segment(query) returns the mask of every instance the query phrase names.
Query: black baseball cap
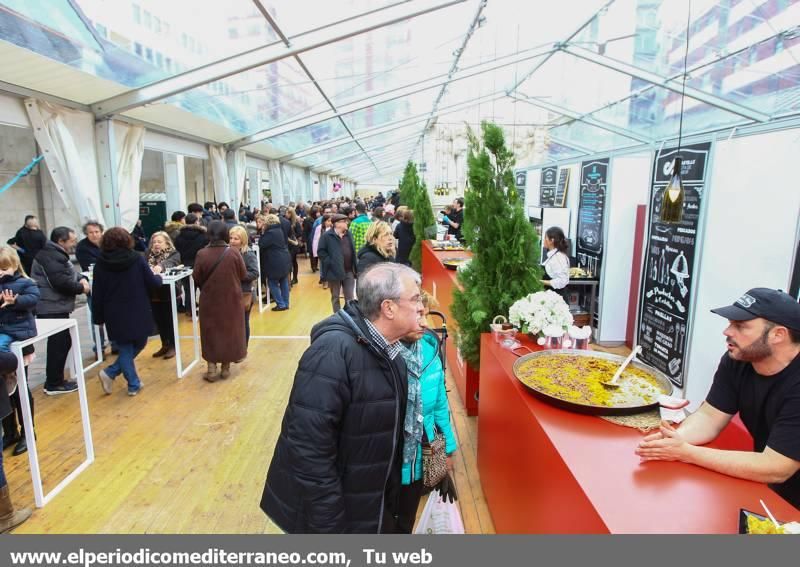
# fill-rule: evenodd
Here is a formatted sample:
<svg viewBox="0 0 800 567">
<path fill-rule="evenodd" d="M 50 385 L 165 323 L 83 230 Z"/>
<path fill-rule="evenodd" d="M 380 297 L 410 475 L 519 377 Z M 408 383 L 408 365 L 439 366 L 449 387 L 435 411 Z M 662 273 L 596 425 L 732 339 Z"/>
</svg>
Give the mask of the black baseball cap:
<svg viewBox="0 0 800 567">
<path fill-rule="evenodd" d="M 736 300 L 733 305 L 712 309 L 711 312 L 733 321 L 745 321 L 757 318 L 763 318 L 774 323 L 784 326 L 796 331 L 800 331 L 800 304 L 790 295 L 782 291 L 768 288 L 753 288 Z"/>
</svg>

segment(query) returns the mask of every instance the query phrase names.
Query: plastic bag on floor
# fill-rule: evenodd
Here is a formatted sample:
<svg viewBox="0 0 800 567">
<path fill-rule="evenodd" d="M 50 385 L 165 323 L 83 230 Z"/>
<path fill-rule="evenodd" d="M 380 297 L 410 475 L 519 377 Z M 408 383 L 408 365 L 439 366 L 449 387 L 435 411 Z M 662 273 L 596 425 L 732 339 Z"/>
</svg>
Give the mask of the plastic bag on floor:
<svg viewBox="0 0 800 567">
<path fill-rule="evenodd" d="M 457 502 L 446 502 L 442 500 L 438 492 L 434 490 L 429 495 L 425 506 L 414 533 L 417 534 L 465 534 L 463 523 Z"/>
</svg>

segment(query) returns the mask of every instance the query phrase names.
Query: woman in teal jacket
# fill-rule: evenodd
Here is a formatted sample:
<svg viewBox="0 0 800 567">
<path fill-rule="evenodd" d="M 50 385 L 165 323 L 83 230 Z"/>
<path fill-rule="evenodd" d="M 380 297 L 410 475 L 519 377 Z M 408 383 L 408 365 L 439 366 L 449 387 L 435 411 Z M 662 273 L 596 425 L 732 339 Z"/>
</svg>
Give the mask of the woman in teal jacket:
<svg viewBox="0 0 800 567">
<path fill-rule="evenodd" d="M 451 469 L 450 456 L 457 450 L 457 441 L 450 422 L 450 414 L 445 386 L 445 376 L 439 353 L 440 338 L 432 331 L 426 330 L 421 336 L 407 337 L 406 343 L 412 343 L 402 352 L 408 368 L 409 396 L 404 432 L 404 440 L 402 470 L 402 486 L 400 491 L 397 522 L 400 533 L 411 533 L 420 501 L 424 490 L 423 482 L 422 449 L 422 429 L 429 440 L 434 439 L 436 432 L 441 432 L 445 438 L 446 452 L 448 456 L 448 469 Z M 423 292 L 422 296 L 426 317 L 429 310 L 430 297 Z M 422 415 L 422 427 L 418 426 L 418 413 Z M 417 395 L 421 400 L 421 405 L 417 401 Z"/>
</svg>

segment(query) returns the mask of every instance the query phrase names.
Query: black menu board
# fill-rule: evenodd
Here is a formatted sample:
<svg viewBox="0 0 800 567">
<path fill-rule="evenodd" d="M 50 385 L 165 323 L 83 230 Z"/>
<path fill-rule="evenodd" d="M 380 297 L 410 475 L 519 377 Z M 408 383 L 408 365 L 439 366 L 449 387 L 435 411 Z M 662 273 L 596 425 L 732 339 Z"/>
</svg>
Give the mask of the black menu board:
<svg viewBox="0 0 800 567">
<path fill-rule="evenodd" d="M 523 170 L 515 172 L 515 187 L 520 200 L 524 207 L 526 197 L 527 175 L 527 171 Z"/>
<path fill-rule="evenodd" d="M 651 184 L 648 228 L 639 308 L 638 343 L 642 348 L 641 359 L 666 374 L 677 387 L 684 387 L 685 351 L 692 297 L 691 289 L 695 274 L 694 265 L 697 234 L 705 182 L 706 170 L 711 143 L 703 143 L 682 148 L 679 155 L 683 158 L 681 174 L 685 191 L 683 218 L 680 223 L 663 223 L 659 220 L 664 191 L 672 175 L 673 161 L 678 153 L 676 148 L 661 150 L 656 157 Z"/>
<path fill-rule="evenodd" d="M 555 203 L 556 176 L 558 171 L 557 167 L 549 167 L 541 169 L 540 196 L 540 207 L 553 207 Z"/>
<path fill-rule="evenodd" d="M 570 168 L 562 168 L 559 173 L 558 180 L 554 196 L 554 206 L 559 207 L 564 207 L 565 205 L 569 180 L 570 174 Z"/>
<path fill-rule="evenodd" d="M 605 158 L 581 163 L 581 183 L 578 216 L 576 252 L 578 265 L 594 277 L 599 277 L 601 267 L 604 244 L 603 239 L 603 225 L 609 158 Z"/>
</svg>

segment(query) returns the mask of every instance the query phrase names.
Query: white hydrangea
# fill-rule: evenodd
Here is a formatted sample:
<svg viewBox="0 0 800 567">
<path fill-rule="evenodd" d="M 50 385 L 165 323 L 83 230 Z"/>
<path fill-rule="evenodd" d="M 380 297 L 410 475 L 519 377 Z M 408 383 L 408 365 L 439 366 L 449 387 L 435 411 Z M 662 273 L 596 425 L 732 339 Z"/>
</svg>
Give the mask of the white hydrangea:
<svg viewBox="0 0 800 567">
<path fill-rule="evenodd" d="M 538 334 L 546 329 L 551 333 L 557 333 L 555 329 L 551 329 L 548 327 L 557 327 L 561 330 L 561 334 L 568 329 L 573 322 L 573 318 L 568 306 L 561 296 L 550 290 L 531 294 L 517 301 L 509 309 L 509 322 L 523 331 Z"/>
</svg>

